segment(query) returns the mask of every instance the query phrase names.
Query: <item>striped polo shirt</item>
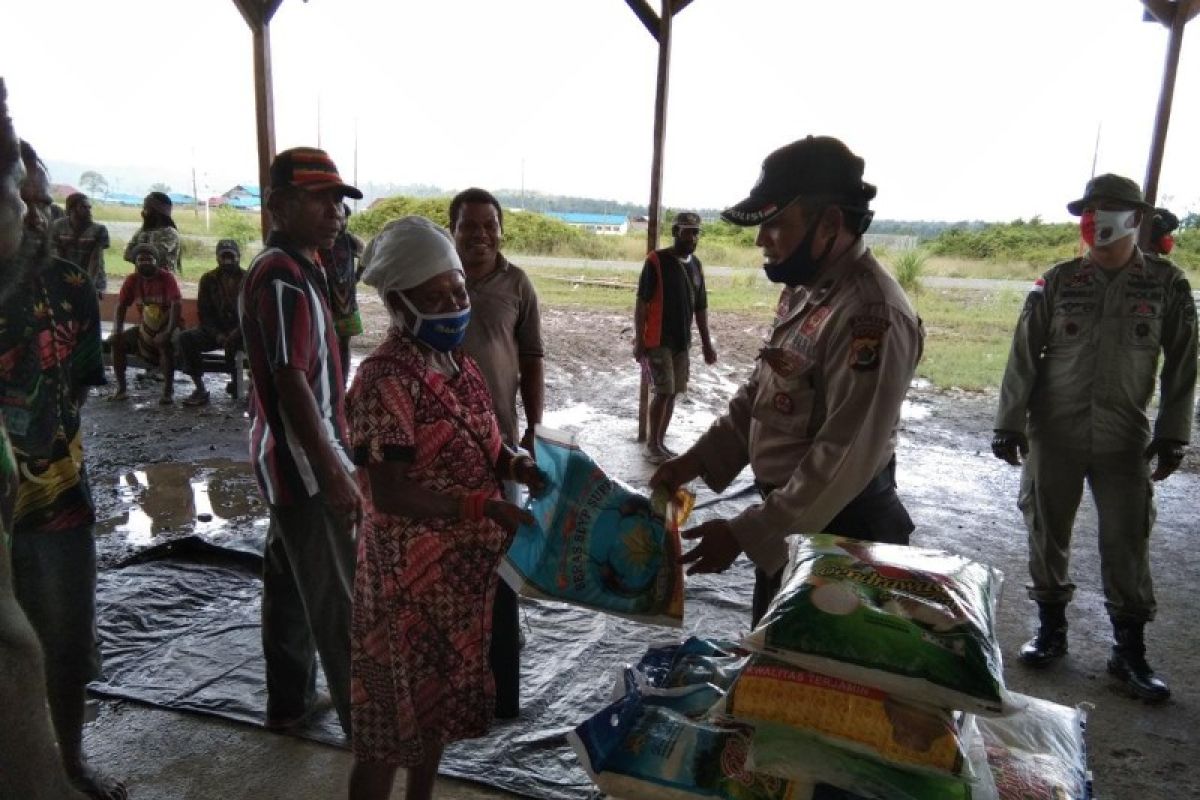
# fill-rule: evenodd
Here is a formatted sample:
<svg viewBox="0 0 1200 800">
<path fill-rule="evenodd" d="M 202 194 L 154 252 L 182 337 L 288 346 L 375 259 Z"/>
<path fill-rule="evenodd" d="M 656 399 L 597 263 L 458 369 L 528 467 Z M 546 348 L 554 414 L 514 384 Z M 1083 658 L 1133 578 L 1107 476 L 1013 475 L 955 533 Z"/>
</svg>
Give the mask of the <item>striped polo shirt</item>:
<svg viewBox="0 0 1200 800">
<path fill-rule="evenodd" d="M 274 373 L 283 368 L 299 369 L 305 375 L 327 433 L 349 471 L 352 467 L 346 453 L 346 432 L 342 370 L 338 353 L 338 342 L 328 306 L 324 278 L 319 268 L 301 254 L 277 231 L 268 238 L 267 248 L 254 259 L 243 282 L 238 308 L 245 348 L 250 363 L 252 388 L 250 396 L 250 457 L 261 491 L 270 505 L 292 505 L 320 492 L 314 468 L 295 431 L 284 420 Z"/>
</svg>

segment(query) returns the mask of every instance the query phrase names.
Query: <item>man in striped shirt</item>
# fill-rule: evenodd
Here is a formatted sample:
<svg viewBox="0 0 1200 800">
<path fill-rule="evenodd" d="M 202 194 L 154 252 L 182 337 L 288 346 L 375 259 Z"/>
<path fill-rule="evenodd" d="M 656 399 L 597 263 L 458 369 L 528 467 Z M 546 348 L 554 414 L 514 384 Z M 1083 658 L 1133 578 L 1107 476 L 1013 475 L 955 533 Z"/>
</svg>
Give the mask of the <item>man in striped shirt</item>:
<svg viewBox="0 0 1200 800">
<path fill-rule="evenodd" d="M 267 727 L 287 730 L 304 724 L 315 709 L 316 656 L 319 652 L 335 710 L 348 737 L 350 733 L 349 672 L 349 631 L 355 555 L 353 533 L 362 502 L 346 452 L 343 383 L 336 331 L 329 311 L 324 274 L 317 264 L 317 250 L 330 247 L 342 226 L 344 197 L 362 198 L 358 190 L 342 181 L 330 156 L 316 148 L 297 148 L 280 153 L 271 164 L 268 204 L 273 226 L 265 249 L 250 266 L 239 298 L 239 315 L 252 378 L 250 449 L 251 463 L 271 513 L 265 553 L 262 633 L 267 672 Z"/>
</svg>

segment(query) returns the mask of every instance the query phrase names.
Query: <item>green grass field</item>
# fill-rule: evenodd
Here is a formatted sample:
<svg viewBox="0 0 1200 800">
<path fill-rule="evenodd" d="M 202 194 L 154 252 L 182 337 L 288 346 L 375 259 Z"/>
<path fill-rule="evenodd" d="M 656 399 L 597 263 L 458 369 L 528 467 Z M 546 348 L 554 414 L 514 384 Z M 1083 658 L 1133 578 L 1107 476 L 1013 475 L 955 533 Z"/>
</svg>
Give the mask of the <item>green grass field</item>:
<svg viewBox="0 0 1200 800">
<path fill-rule="evenodd" d="M 927 329 L 926 350 L 917 373 L 937 386 L 979 390 L 999 385 L 1023 294 L 1011 291 L 921 290 L 909 294 Z M 778 287 L 765 280 L 759 268 L 762 256 L 757 248 L 741 247 L 722 240 L 702 241 L 698 253 L 703 262 L 746 268 L 731 275 L 711 275 L 708 280 L 710 313 L 739 313 L 769 321 L 778 297 Z M 632 312 L 635 273 L 590 270 L 583 274 L 566 269 L 538 268 L 530 272 L 541 302 L 548 307 L 591 309 Z M 922 262 L 920 276 L 1031 280 L 1044 270 L 1026 263 L 933 256 Z M 206 230 L 203 216 L 183 208 L 174 217 L 184 239 L 184 280 L 197 281 L 202 273 L 215 266 L 214 239 L 222 235 L 215 214 Z M 605 260 L 640 261 L 646 249 L 643 235 L 604 238 Z M 96 204 L 95 215 L 98 222 L 140 222 L 140 209 Z M 123 237 L 114 237 L 106 263 L 111 283 L 133 270 L 121 257 L 126 243 Z M 243 265 L 248 264 L 259 248 L 256 242 L 243 247 Z M 891 267 L 899 255 L 882 250 L 880 260 Z M 561 252 L 554 255 L 578 257 L 577 253 Z M 256 221 L 256 214 L 241 212 Z M 513 254 L 519 264 L 520 254 Z"/>
<path fill-rule="evenodd" d="M 918 375 L 943 388 L 955 387 L 970 390 L 981 390 L 998 386 L 1003 373 L 1012 336 L 1024 295 L 1015 291 L 926 290 L 909 297 L 925 325 L 926 339 L 924 356 L 918 368 Z M 530 273 L 540 300 L 545 306 L 632 312 L 634 287 L 632 275 L 627 276 L 613 286 L 599 286 L 589 282 L 603 280 L 595 272 L 584 276 L 565 270 L 539 270 Z M 765 322 L 771 318 L 779 292 L 778 287 L 756 274 L 713 277 L 709 281 L 709 313 L 735 313 L 752 315 Z"/>
</svg>

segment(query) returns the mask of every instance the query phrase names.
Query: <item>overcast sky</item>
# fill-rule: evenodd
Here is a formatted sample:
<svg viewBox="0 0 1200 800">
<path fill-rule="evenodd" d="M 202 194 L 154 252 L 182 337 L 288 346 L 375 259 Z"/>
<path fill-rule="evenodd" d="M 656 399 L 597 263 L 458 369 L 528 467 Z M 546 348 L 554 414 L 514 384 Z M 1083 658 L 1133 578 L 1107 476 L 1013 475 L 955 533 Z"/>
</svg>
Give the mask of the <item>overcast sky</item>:
<svg viewBox="0 0 1200 800">
<path fill-rule="evenodd" d="M 895 219 L 1066 219 L 1065 202 L 1079 196 L 1090 172 L 1099 127 L 1098 168 L 1143 180 L 1167 43 L 1167 29 L 1144 21 L 1138 0 L 856 0 L 695 0 L 675 18 L 664 197 L 672 207 L 720 207 L 742 199 L 769 150 L 809 133 L 837 135 L 866 160 L 866 179 L 878 184 L 877 216 Z M 521 188 L 647 203 L 657 50 L 654 41 L 622 0 L 285 0 L 272 25 L 277 146 L 315 144 L 318 136 L 348 178 L 353 174 L 357 129 L 359 181 Z M 17 127 L 61 173 L 86 166 L 129 175 L 119 189 L 141 193 L 155 176 L 189 194 L 192 164 L 214 192 L 257 178 L 250 32 L 230 0 L 56 0 L 8 4 L 6 19 L 25 22 L 20 36 L 9 27 L 0 56 Z M 1159 198 L 1179 211 L 1200 207 L 1200 20 L 1186 35 Z M 55 180 L 75 183 L 79 174 L 57 174 Z"/>
</svg>

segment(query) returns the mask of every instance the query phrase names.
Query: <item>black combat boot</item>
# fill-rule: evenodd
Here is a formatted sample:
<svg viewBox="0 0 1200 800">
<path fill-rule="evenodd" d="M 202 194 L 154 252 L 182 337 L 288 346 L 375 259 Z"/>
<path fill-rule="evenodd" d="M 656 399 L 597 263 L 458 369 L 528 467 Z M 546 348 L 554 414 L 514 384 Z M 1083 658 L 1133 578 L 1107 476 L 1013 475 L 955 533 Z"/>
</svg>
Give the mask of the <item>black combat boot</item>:
<svg viewBox="0 0 1200 800">
<path fill-rule="evenodd" d="M 1141 621 L 1121 620 L 1112 620 L 1115 641 L 1107 666 L 1108 672 L 1123 681 L 1136 696 L 1149 702 L 1162 702 L 1170 697 L 1170 689 L 1162 680 L 1155 676 L 1154 672 L 1145 659 L 1145 649 L 1143 632 L 1145 623 Z"/>
<path fill-rule="evenodd" d="M 1067 652 L 1067 635 L 1066 604 L 1039 603 L 1039 629 L 1035 637 L 1021 647 L 1018 658 L 1021 662 L 1029 666 L 1040 667 L 1045 666 L 1063 657 Z"/>
</svg>

